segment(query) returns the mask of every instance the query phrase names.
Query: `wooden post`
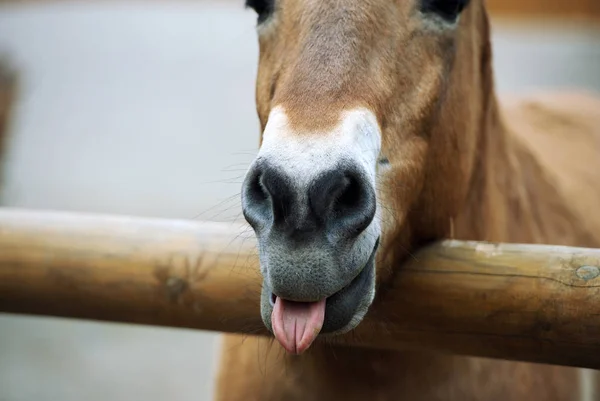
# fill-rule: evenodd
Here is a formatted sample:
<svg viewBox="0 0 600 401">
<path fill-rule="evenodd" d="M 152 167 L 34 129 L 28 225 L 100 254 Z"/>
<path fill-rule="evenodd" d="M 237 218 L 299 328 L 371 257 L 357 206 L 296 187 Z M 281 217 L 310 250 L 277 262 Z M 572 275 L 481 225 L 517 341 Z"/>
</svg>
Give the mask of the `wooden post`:
<svg viewBox="0 0 600 401">
<path fill-rule="evenodd" d="M 4 209 L 0 209 L 0 312 L 57 316 L 266 335 L 259 313 L 260 277 L 252 232 L 245 226 L 237 227 L 230 224 Z M 600 250 L 550 246 L 495 244 L 455 241 L 444 241 L 423 249 L 401 266 L 386 290 L 381 290 L 365 321 L 353 333 L 337 340 L 345 345 L 393 349 L 424 348 L 443 352 L 600 369 Z"/>
</svg>

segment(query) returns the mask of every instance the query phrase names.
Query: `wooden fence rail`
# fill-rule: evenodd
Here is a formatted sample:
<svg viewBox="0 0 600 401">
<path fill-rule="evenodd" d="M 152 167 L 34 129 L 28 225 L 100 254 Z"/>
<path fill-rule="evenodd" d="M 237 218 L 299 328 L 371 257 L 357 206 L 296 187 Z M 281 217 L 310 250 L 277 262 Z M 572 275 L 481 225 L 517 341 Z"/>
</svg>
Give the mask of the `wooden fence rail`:
<svg viewBox="0 0 600 401">
<path fill-rule="evenodd" d="M 259 316 L 260 279 L 253 235 L 247 227 L 229 224 L 9 209 L 0 209 L 0 312 L 54 316 L 267 335 Z M 600 250 L 550 246 L 444 241 L 423 249 L 401 266 L 390 287 L 380 293 L 369 314 L 352 335 L 341 337 L 339 341 L 347 345 L 396 349 L 417 347 L 460 354 L 566 365 L 600 369 Z"/>
</svg>

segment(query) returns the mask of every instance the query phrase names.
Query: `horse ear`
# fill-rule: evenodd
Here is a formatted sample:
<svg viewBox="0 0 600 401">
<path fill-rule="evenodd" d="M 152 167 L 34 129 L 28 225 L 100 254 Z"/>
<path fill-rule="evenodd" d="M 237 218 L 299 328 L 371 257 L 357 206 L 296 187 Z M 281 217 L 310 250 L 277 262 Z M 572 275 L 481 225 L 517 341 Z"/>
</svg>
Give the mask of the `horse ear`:
<svg viewBox="0 0 600 401">
<path fill-rule="evenodd" d="M 253 9 L 258 15 L 258 22 L 259 24 L 266 20 L 272 13 L 274 9 L 274 4 L 275 0 L 246 0 L 245 5 L 249 8 Z"/>
<path fill-rule="evenodd" d="M 470 0 L 421 0 L 421 12 L 429 14 L 435 14 L 439 16 L 445 20 L 449 22 L 453 22 L 457 19 L 460 14 L 468 4 Z"/>
</svg>

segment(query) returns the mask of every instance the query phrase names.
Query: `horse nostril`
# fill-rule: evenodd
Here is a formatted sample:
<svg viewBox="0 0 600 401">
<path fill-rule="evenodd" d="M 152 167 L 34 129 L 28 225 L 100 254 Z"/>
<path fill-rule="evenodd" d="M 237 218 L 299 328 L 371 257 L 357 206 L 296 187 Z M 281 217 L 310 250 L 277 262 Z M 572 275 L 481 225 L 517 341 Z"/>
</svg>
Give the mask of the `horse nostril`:
<svg viewBox="0 0 600 401">
<path fill-rule="evenodd" d="M 242 207 L 245 218 L 254 228 L 277 221 L 286 219 L 286 215 L 291 208 L 292 196 L 292 192 L 286 177 L 277 170 L 266 166 L 256 165 L 248 174 L 243 185 L 242 196 Z"/>
<path fill-rule="evenodd" d="M 339 168 L 322 174 L 307 187 L 297 189 L 292 185 L 293 179 L 284 174 L 280 169 L 263 164 L 256 164 L 248 174 L 244 183 L 242 193 L 242 207 L 245 218 L 256 231 L 274 227 L 282 234 L 296 236 L 296 238 L 308 238 L 317 232 L 320 228 L 343 237 L 355 237 L 368 227 L 374 217 L 376 205 L 374 188 L 367 178 L 356 168 Z"/>
<path fill-rule="evenodd" d="M 264 186 L 262 182 L 263 178 L 263 170 L 259 167 L 255 167 L 249 173 L 244 182 L 242 192 L 242 210 L 245 217 L 249 224 L 255 228 L 262 223 L 269 219 L 269 195 L 268 191 Z"/>
<path fill-rule="evenodd" d="M 374 218 L 376 205 L 374 189 L 367 179 L 357 171 L 340 169 L 326 173 L 314 182 L 309 192 L 311 207 L 317 218 L 332 229 L 347 236 L 356 236 L 366 228 Z"/>
<path fill-rule="evenodd" d="M 361 191 L 360 184 L 355 177 L 344 177 L 344 186 L 337 200 L 334 205 L 334 209 L 337 209 L 338 213 L 343 213 L 356 207 L 359 207 L 361 202 Z"/>
<path fill-rule="evenodd" d="M 248 194 L 253 202 L 267 202 L 269 195 L 268 190 L 264 187 L 261 181 L 263 176 L 259 170 L 249 181 Z"/>
</svg>

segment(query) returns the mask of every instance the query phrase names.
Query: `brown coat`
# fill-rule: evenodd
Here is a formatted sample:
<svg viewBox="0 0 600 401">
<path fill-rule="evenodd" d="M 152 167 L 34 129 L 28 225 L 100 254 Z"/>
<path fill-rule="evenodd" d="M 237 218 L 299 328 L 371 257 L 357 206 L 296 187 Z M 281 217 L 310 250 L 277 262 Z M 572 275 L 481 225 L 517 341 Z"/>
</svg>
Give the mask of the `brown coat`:
<svg viewBox="0 0 600 401">
<path fill-rule="evenodd" d="M 275 24 L 261 38 L 261 54 L 257 87 L 257 108 L 263 127 L 273 103 L 285 106 L 293 125 L 305 130 L 323 130 L 332 125 L 339 109 L 360 105 L 374 110 L 383 127 L 382 151 L 390 160 L 391 172 L 379 182 L 379 196 L 389 213 L 378 257 L 378 279 L 384 284 L 410 249 L 425 241 L 445 238 L 600 247 L 600 98 L 584 93 L 539 94 L 526 99 L 497 99 L 494 91 L 489 24 L 483 4 L 474 0 L 461 19 L 451 69 L 439 67 L 448 56 L 431 36 L 408 34 L 417 24 L 409 11 L 410 1 L 393 3 L 374 0 L 344 3 L 364 8 L 362 38 L 350 23 L 345 31 L 358 36 L 350 46 L 334 27 L 330 32 L 341 42 L 327 43 L 327 21 L 337 21 L 332 1 L 323 1 L 314 13 L 299 8 L 302 2 L 281 0 L 285 7 Z M 320 401 L 324 400 L 497 401 L 575 401 L 580 399 L 580 373 L 577 369 L 409 351 L 391 352 L 327 346 L 316 342 L 308 353 L 290 358 L 274 340 L 242 335 L 224 335 L 217 387 L 217 401 Z M 374 53 L 403 48 L 394 65 L 381 65 L 365 62 Z M 313 68 L 318 59 L 348 45 L 328 69 Z M 293 41 L 284 38 L 293 35 L 298 16 L 319 29 L 301 29 Z M 337 73 L 356 77 L 338 88 L 334 86 Z M 446 88 L 439 113 L 435 115 L 436 95 Z M 335 93 L 335 102 L 325 102 L 320 92 Z M 430 136 L 421 135 L 426 126 Z M 439 81 L 440 71 L 447 75 Z"/>
</svg>

